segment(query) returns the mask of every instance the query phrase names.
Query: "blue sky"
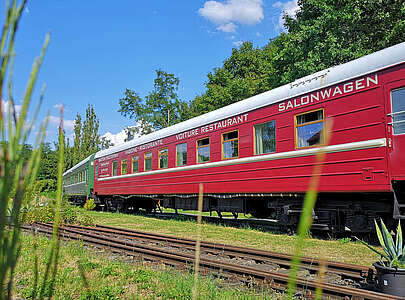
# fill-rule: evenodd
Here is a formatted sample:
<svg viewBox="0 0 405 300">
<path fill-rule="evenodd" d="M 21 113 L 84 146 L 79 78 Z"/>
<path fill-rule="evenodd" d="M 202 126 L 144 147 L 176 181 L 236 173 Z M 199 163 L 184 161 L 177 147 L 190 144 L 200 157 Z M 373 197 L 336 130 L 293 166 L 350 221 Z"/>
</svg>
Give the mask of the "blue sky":
<svg viewBox="0 0 405 300">
<path fill-rule="evenodd" d="M 14 96 L 18 103 L 23 95 L 33 60 L 39 55 L 46 33 L 50 32 L 51 40 L 39 77 L 34 100 L 38 99 L 41 86 L 46 83 L 45 99 L 42 106 L 40 120 L 49 112 L 51 116 L 47 134 L 47 141 L 55 141 L 57 136 L 58 104 L 64 104 L 65 130 L 68 136 L 72 135 L 73 121 L 78 112 L 83 116 L 88 103 L 93 104 L 100 121 L 100 134 L 110 133 L 115 135 L 129 125 L 135 125 L 134 121 L 123 117 L 118 113 L 119 101 L 127 87 L 144 96 L 152 89 L 156 68 L 176 75 L 180 80 L 179 95 L 182 100 L 191 100 L 205 90 L 206 75 L 230 56 L 232 49 L 239 46 L 242 41 L 251 41 L 256 47 L 262 47 L 282 31 L 281 17 L 283 11 L 292 14 L 297 7 L 296 0 L 288 1 L 252 0 L 184 1 L 157 0 L 153 1 L 132 1 L 128 0 L 114 1 L 41 0 L 29 2 L 24 12 L 16 43 L 16 60 L 14 70 Z M 4 19 L 4 2 L 0 5 L 2 22 Z"/>
</svg>

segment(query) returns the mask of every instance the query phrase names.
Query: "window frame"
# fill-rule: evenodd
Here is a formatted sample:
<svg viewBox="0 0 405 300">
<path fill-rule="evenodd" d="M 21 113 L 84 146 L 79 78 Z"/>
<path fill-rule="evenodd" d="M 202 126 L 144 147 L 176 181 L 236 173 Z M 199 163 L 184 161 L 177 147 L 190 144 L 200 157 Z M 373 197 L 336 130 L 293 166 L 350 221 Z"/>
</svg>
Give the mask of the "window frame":
<svg viewBox="0 0 405 300">
<path fill-rule="evenodd" d="M 111 166 L 112 174 L 111 172 L 112 176 L 117 176 L 118 168 L 118 162 L 117 160 L 113 160 Z M 114 163 L 116 164 L 115 169 L 115 175 L 114 172 Z"/>
<path fill-rule="evenodd" d="M 137 155 L 133 155 L 131 159 L 131 172 L 132 174 L 139 173 L 139 163 L 140 157 L 137 153 Z M 138 171 L 134 172 L 134 161 L 138 162 L 137 163 L 137 170 Z M 137 157 L 136 161 L 135 158 L 135 157 Z"/>
<path fill-rule="evenodd" d="M 298 145 L 298 132 L 297 127 L 302 127 L 308 125 L 316 124 L 322 122 L 323 122 L 322 131 L 323 132 L 325 132 L 325 110 L 322 106 L 322 108 L 318 108 L 294 115 L 294 121 L 295 141 L 295 149 L 305 149 L 323 146 L 325 143 L 324 134 L 321 134 L 320 139 L 320 143 L 315 145 L 310 146 L 300 147 Z M 303 115 L 314 112 L 316 112 L 317 111 L 322 111 L 322 120 L 313 121 L 302 124 L 297 125 L 297 117 Z"/>
<path fill-rule="evenodd" d="M 153 152 L 151 151 L 147 152 L 145 152 L 144 155 L 144 171 L 152 171 L 153 169 L 153 163 L 152 158 L 153 160 Z M 146 157 L 149 153 L 151 156 L 150 158 L 151 162 L 151 169 L 149 170 L 146 169 L 146 161 L 147 161 Z M 148 159 L 149 161 L 149 158 Z"/>
<path fill-rule="evenodd" d="M 187 161 L 188 155 L 188 143 L 186 142 L 181 142 L 183 143 L 179 143 L 175 145 L 176 151 L 176 161 L 175 163 L 176 167 L 180 167 L 185 166 L 189 163 Z M 177 146 L 185 144 L 186 146 L 186 163 L 182 165 L 178 165 L 178 155 Z"/>
<path fill-rule="evenodd" d="M 393 92 L 394 92 L 398 90 L 405 90 L 405 86 L 399 86 L 401 87 L 397 87 L 390 90 L 390 98 L 391 112 L 390 114 L 391 118 L 391 122 L 390 124 L 392 128 L 392 135 L 395 136 L 404 135 L 405 133 L 405 132 L 399 133 L 395 133 L 395 123 L 404 123 L 404 120 L 396 121 L 394 121 L 394 115 L 399 115 L 404 113 L 405 111 L 403 110 L 404 111 L 393 112 Z"/>
<path fill-rule="evenodd" d="M 204 163 L 211 162 L 211 146 L 210 148 L 211 142 L 211 137 L 208 136 L 207 138 L 207 136 L 196 140 L 196 163 L 199 164 Z M 198 158 L 198 154 L 199 154 L 198 150 L 201 148 L 206 148 L 204 147 L 209 147 L 209 160 L 207 161 L 200 162 Z M 208 145 L 200 146 L 198 146 L 198 142 L 206 139 L 208 139 L 209 142 Z"/>
<path fill-rule="evenodd" d="M 122 159 L 121 162 L 121 175 L 124 175 L 128 174 L 128 162 L 126 158 L 124 159 Z M 124 161 L 126 166 L 126 170 L 125 174 L 123 173 L 123 169 Z"/>
<path fill-rule="evenodd" d="M 169 152 L 168 147 L 165 147 L 158 150 L 158 169 L 167 169 L 169 166 Z M 166 155 L 167 157 L 167 166 L 165 167 L 161 167 L 160 162 L 160 158 Z M 166 150 L 167 150 L 166 154 L 161 154 L 162 151 Z"/>
<path fill-rule="evenodd" d="M 274 153 L 278 152 L 277 151 L 277 135 L 276 124 L 276 120 L 274 119 L 273 119 L 259 123 L 253 124 L 253 142 L 254 146 L 253 147 L 254 155 L 264 155 Z M 261 153 L 257 153 L 256 127 L 257 126 L 269 123 L 270 123 L 273 122 L 274 124 L 274 132 L 275 146 L 275 150 L 271 152 Z"/>
<path fill-rule="evenodd" d="M 225 132 L 221 134 L 221 160 L 223 160 L 236 159 L 240 157 L 240 145 L 239 140 L 240 138 L 239 129 L 236 129 L 232 130 Z M 236 131 L 239 137 L 225 141 L 227 142 L 231 142 L 235 140 L 239 141 L 238 142 L 238 156 L 234 157 L 226 158 L 224 156 L 224 135 Z"/>
</svg>

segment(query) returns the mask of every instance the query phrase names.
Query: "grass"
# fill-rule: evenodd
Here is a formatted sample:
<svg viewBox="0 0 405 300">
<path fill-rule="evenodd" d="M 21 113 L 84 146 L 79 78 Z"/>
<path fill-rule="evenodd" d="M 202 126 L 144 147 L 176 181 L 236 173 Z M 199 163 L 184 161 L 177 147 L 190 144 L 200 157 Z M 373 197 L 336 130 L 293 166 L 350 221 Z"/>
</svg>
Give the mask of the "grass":
<svg viewBox="0 0 405 300">
<path fill-rule="evenodd" d="M 294 253 L 295 244 L 297 240 L 297 236 L 290 236 L 283 234 L 270 233 L 252 229 L 243 229 L 212 224 L 202 223 L 202 240 L 253 248 L 290 254 Z M 95 220 L 96 224 L 108 225 L 137 230 L 173 235 L 188 238 L 196 238 L 196 221 L 166 220 L 146 216 L 92 211 L 88 212 Z M 358 242 L 351 242 L 346 239 L 344 243 L 340 240 L 320 240 L 309 238 L 305 240 L 305 246 L 303 252 L 304 256 L 319 258 L 323 258 L 329 260 L 370 266 L 373 262 L 377 261 L 378 257 Z"/>
<path fill-rule="evenodd" d="M 124 258 L 92 248 L 86 248 L 79 242 L 63 242 L 60 247 L 57 272 L 55 278 L 53 299 L 191 299 L 191 293 L 194 279 L 192 274 L 146 263 L 129 261 L 129 258 Z M 34 277 L 33 269 L 35 256 L 34 252 L 40 253 L 48 249 L 50 241 L 44 237 L 25 234 L 21 236 L 22 246 L 21 256 L 16 268 L 13 296 L 32 298 L 34 294 L 32 289 Z M 198 299 L 273 299 L 280 298 L 280 295 L 270 295 L 269 291 L 259 291 L 239 286 L 232 288 L 220 279 L 201 277 L 198 282 Z M 43 270 L 46 264 L 45 256 L 39 256 L 39 270 Z M 83 280 L 82 274 L 84 274 L 85 280 Z"/>
<path fill-rule="evenodd" d="M 190 214 L 197 215 L 198 213 L 197 211 L 191 210 L 184 210 L 178 209 L 178 213 L 186 214 Z M 247 219 L 253 217 L 249 214 L 245 215 L 243 213 L 239 213 L 238 215 L 238 219 Z M 234 217 L 231 212 L 222 212 L 222 217 L 227 218 L 234 218 Z M 162 211 L 168 213 L 175 213 L 175 209 L 167 208 L 162 208 Z M 210 212 L 202 212 L 202 216 L 210 216 Z M 211 215 L 212 216 L 218 217 L 218 216 L 217 212 L 212 212 Z"/>
</svg>

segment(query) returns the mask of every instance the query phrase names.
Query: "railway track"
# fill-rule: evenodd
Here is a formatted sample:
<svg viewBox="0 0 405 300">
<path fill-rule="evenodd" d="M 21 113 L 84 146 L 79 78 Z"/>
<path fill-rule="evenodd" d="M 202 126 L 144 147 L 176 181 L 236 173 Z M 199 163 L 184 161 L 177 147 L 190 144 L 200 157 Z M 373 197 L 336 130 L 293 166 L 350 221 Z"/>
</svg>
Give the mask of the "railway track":
<svg viewBox="0 0 405 300">
<path fill-rule="evenodd" d="M 60 238 L 67 239 L 80 240 L 87 244 L 99 247 L 108 248 L 113 251 L 143 259 L 171 265 L 180 268 L 192 268 L 195 256 L 195 240 L 175 237 L 107 226 L 87 227 L 71 225 L 60 228 L 59 232 Z M 278 253 L 201 241 L 200 268 L 204 274 L 216 272 L 229 279 L 258 284 L 263 284 L 269 288 L 284 292 L 287 285 L 291 256 Z M 315 259 L 303 257 L 296 288 L 301 296 L 312 297 L 317 286 L 322 287 L 324 299 L 405 299 L 362 289 L 372 278 L 374 274 L 374 270 L 362 266 L 338 263 L 328 261 L 322 262 Z M 37 223 L 30 226 L 25 224 L 22 229 L 31 230 L 48 235 L 52 235 L 52 224 Z M 317 272 L 321 265 L 327 270 L 322 282 L 317 277 Z"/>
<path fill-rule="evenodd" d="M 294 232 L 297 226 L 288 226 L 280 224 L 277 220 L 269 219 L 245 218 L 236 218 L 228 216 L 221 217 L 217 216 L 204 216 L 203 214 L 202 219 L 203 221 L 209 223 L 235 227 L 240 228 L 246 227 L 253 228 L 266 231 L 277 232 Z M 161 212 L 155 211 L 157 212 L 146 213 L 140 212 L 138 214 L 157 218 L 168 219 L 197 220 L 197 214 L 187 213 L 183 213 Z M 312 224 L 311 232 L 316 233 L 328 233 L 333 235 L 335 233 L 325 224 Z"/>
</svg>

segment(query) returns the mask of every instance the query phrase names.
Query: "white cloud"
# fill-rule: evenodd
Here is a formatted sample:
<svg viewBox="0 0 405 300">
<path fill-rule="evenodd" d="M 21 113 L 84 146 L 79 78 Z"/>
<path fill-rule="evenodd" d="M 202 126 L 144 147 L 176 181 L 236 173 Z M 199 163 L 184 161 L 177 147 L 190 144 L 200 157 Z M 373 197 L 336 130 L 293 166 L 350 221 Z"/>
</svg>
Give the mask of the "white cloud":
<svg viewBox="0 0 405 300">
<path fill-rule="evenodd" d="M 2 104 L 2 110 L 4 115 L 7 116 L 9 112 L 9 108 L 10 110 L 12 103 L 8 101 L 2 100 L 1 106 Z M 14 105 L 15 112 L 18 118 L 19 113 L 21 112 L 22 106 L 23 105 Z"/>
<path fill-rule="evenodd" d="M 284 15 L 287 15 L 291 17 L 295 18 L 297 11 L 298 13 L 299 8 L 297 0 L 293 0 L 284 2 L 279 1 L 273 4 L 273 7 L 278 9 L 282 11 L 281 12 L 279 16 L 278 25 L 279 28 L 285 28 L 284 25 L 284 18 L 283 20 Z"/>
<path fill-rule="evenodd" d="M 219 26 L 216 28 L 225 32 L 234 32 L 237 27 L 235 23 L 250 25 L 256 24 L 262 21 L 263 17 L 263 0 L 226 0 L 225 2 L 211 1 L 206 1 L 203 7 L 198 10 L 199 14 L 213 23 Z"/>
<path fill-rule="evenodd" d="M 114 146 L 119 145 L 124 143 L 126 138 L 127 138 L 127 134 L 125 129 L 123 129 L 123 130 L 115 134 L 108 132 L 101 136 L 101 138 L 105 137 L 108 140 L 113 143 Z M 138 127 L 139 130 L 141 127 L 139 124 L 135 126 L 129 126 L 129 128 L 134 128 Z M 134 134 L 134 138 L 137 138 L 141 136 L 140 134 Z"/>
<path fill-rule="evenodd" d="M 243 41 L 235 41 L 237 42 L 233 42 L 233 45 L 237 47 L 240 47 L 243 43 Z"/>
<path fill-rule="evenodd" d="M 127 138 L 127 133 L 126 135 L 125 129 L 115 134 L 113 134 L 110 132 L 105 133 L 101 138 L 105 137 L 108 140 L 113 143 L 114 146 L 119 145 L 124 143 L 126 138 Z"/>
<path fill-rule="evenodd" d="M 235 25 L 235 24 L 231 22 L 223 25 L 218 26 L 217 29 L 222 31 L 225 32 L 231 33 L 232 32 L 236 32 L 237 25 Z"/>
<path fill-rule="evenodd" d="M 53 105 L 53 108 L 60 110 L 62 108 L 64 108 L 64 105 L 60 103 L 58 104 Z"/>
<path fill-rule="evenodd" d="M 66 133 L 72 132 L 74 128 L 74 120 L 70 120 L 64 119 L 63 122 L 63 127 Z M 60 123 L 60 117 L 50 115 L 48 120 L 48 124 L 49 126 L 53 126 L 56 128 L 58 128 Z"/>
</svg>

